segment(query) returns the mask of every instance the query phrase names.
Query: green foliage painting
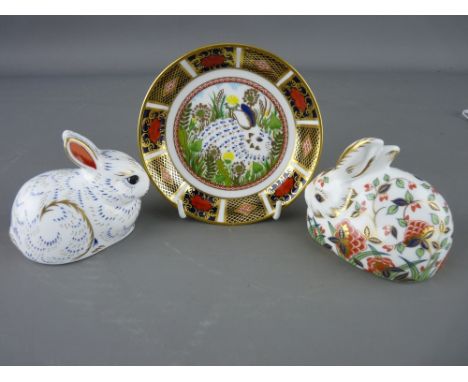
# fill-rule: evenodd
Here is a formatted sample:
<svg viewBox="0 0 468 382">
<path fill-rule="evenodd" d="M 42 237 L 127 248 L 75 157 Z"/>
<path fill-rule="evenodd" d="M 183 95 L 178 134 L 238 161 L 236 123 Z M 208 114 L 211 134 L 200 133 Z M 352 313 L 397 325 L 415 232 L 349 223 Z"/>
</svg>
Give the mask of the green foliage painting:
<svg viewBox="0 0 468 382">
<path fill-rule="evenodd" d="M 283 152 L 285 139 L 283 125 L 278 111 L 273 102 L 255 88 L 244 84 L 224 83 L 209 87 L 196 94 L 185 106 L 177 122 L 177 133 L 179 153 L 183 159 L 187 167 L 199 178 L 214 185 L 229 188 L 243 187 L 262 179 L 268 175 L 275 167 Z"/>
</svg>

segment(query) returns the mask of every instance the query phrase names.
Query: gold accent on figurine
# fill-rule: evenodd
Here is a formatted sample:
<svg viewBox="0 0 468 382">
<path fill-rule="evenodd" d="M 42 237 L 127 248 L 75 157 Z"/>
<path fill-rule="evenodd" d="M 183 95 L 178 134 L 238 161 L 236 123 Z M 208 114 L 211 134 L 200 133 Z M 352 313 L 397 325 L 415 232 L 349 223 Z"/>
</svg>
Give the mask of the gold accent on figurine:
<svg viewBox="0 0 468 382">
<path fill-rule="evenodd" d="M 350 190 L 347 195 L 342 207 L 340 208 L 333 208 L 331 213 L 330 216 L 331 218 L 335 218 L 348 209 L 352 204 L 354 199 L 357 195 L 356 191 L 354 189 L 350 189 Z M 323 217 L 320 213 L 319 215 L 315 215 L 318 217 Z"/>
<path fill-rule="evenodd" d="M 371 138 L 363 138 L 347 147 L 340 156 L 337 162 L 336 168 L 337 167 L 338 167 L 347 156 L 352 153 L 356 151 L 360 148 L 372 142 Z"/>
<path fill-rule="evenodd" d="M 48 212 L 50 212 L 50 208 L 58 206 L 62 204 L 72 208 L 76 210 L 82 217 L 85 222 L 87 227 L 91 234 L 88 245 L 85 251 L 76 257 L 74 260 L 78 259 L 87 254 L 90 250 L 93 244 L 95 236 L 94 234 L 94 230 L 89 219 L 83 209 L 75 203 L 69 200 L 63 199 L 65 200 L 59 200 L 51 202 L 44 206 L 41 211 L 40 216 L 40 220 Z"/>
</svg>

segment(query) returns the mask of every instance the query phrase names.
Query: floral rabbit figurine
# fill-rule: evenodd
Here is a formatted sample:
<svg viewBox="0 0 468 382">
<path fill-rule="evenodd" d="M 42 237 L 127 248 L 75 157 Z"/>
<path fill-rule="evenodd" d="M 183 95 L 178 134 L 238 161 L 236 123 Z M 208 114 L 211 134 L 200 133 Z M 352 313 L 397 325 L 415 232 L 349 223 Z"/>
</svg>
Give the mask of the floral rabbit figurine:
<svg viewBox="0 0 468 382">
<path fill-rule="evenodd" d="M 305 196 L 308 207 L 307 214 L 309 232 L 315 241 L 336 253 L 340 257 L 358 268 L 390 280 L 402 280 L 421 281 L 432 277 L 442 265 L 452 244 L 453 223 L 451 213 L 445 200 L 431 185 L 409 173 L 389 166 L 400 151 L 397 146 L 385 146 L 382 140 L 374 138 L 364 138 L 350 145 L 339 158 L 336 167 L 317 176 L 306 189 Z"/>
<path fill-rule="evenodd" d="M 63 131 L 63 138 L 65 149 L 70 158 L 81 169 L 67 169 L 50 171 L 37 176 L 25 183 L 18 193 L 12 207 L 10 234 L 12 241 L 28 259 L 45 264 L 62 264 L 72 262 L 86 258 L 121 240 L 131 233 L 140 210 L 141 202 L 140 198 L 146 193 L 149 187 L 149 180 L 144 170 L 133 158 L 119 151 L 107 150 L 99 150 L 91 141 L 76 133 L 69 131 Z"/>
</svg>

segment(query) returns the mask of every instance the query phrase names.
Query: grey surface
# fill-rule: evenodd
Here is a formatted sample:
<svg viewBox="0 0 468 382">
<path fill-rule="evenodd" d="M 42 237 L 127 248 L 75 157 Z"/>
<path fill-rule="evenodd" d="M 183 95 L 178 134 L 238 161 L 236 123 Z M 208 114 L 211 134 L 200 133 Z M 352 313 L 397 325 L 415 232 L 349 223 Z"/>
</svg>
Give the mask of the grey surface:
<svg viewBox="0 0 468 382">
<path fill-rule="evenodd" d="M 468 23 L 466 17 L 322 17 L 259 17 L 255 16 L 227 17 L 186 17 L 42 17 L 0 18 L 0 38 L 2 49 L 0 72 L 19 75 L 28 74 L 96 74 L 154 72 L 156 68 L 163 67 L 182 54 L 199 46 L 219 42 L 242 42 L 264 48 L 280 55 L 302 70 L 408 70 L 439 70 L 468 71 Z"/>
<path fill-rule="evenodd" d="M 140 103 L 154 75 L 163 68 L 156 63 L 151 74 L 48 76 L 2 76 L 0 84 L 0 364 L 466 364 L 468 359 L 468 333 L 466 329 L 468 280 L 467 273 L 468 259 L 463 241 L 468 229 L 467 174 L 468 122 L 460 116 L 461 109 L 468 107 L 468 73 L 427 70 L 385 71 L 378 67 L 367 71 L 336 71 L 302 70 L 317 96 L 325 124 L 325 144 L 319 169 L 331 166 L 348 142 L 364 136 L 377 136 L 403 149 L 395 164 L 430 181 L 442 192 L 453 209 L 455 225 L 454 246 L 444 269 L 432 280 L 419 284 L 392 284 L 355 269 L 312 242 L 306 231 L 304 198 L 285 210 L 281 220 L 239 227 L 214 226 L 177 218 L 177 212 L 152 188 L 146 197 L 135 231 L 128 239 L 85 261 L 65 266 L 42 266 L 26 260 L 10 243 L 7 233 L 10 209 L 15 194 L 24 181 L 45 170 L 71 166 L 62 150 L 60 132 L 67 128 L 86 134 L 101 147 L 121 149 L 137 157 L 136 122 Z M 158 48 L 161 61 L 168 62 L 174 58 L 176 36 Z M 272 40 L 263 46 L 283 55 Z M 0 49 L 11 43 L 0 33 Z M 358 41 L 355 49 L 364 49 L 365 41 Z M 302 49 L 291 44 L 284 52 Z M 458 20 L 450 33 L 457 34 Z M 323 43 L 321 55 L 329 53 Z M 233 32 L 226 39 L 237 39 Z M 158 23 L 153 21 L 156 36 Z"/>
</svg>

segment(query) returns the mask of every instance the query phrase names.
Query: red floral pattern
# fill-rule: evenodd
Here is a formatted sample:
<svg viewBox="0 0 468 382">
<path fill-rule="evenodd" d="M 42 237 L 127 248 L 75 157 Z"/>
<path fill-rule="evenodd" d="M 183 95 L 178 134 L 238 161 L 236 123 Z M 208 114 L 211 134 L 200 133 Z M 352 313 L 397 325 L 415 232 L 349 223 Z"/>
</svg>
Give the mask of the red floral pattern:
<svg viewBox="0 0 468 382">
<path fill-rule="evenodd" d="M 376 273 L 380 273 L 389 268 L 391 268 L 395 267 L 394 263 L 388 258 L 380 257 L 371 257 L 367 259 L 367 269 L 369 272 Z"/>
<path fill-rule="evenodd" d="M 313 236 L 318 237 L 319 235 L 323 235 L 325 232 L 324 228 L 320 226 L 318 227 L 314 227 L 312 232 Z"/>
<path fill-rule="evenodd" d="M 383 194 L 379 195 L 379 201 L 381 202 L 389 199 L 388 194 Z"/>
<path fill-rule="evenodd" d="M 294 185 L 294 180 L 292 177 L 288 177 L 275 191 L 274 195 L 277 197 L 282 197 L 290 193 Z"/>
<path fill-rule="evenodd" d="M 162 120 L 156 119 L 151 122 L 149 127 L 148 130 L 148 135 L 150 140 L 154 143 L 155 143 L 160 139 L 161 135 L 161 121 Z"/>
<path fill-rule="evenodd" d="M 426 237 L 429 233 L 433 231 L 433 227 L 424 221 L 420 220 L 413 220 L 409 221 L 405 232 L 403 241 L 406 246 L 410 245 L 415 240 L 420 241 Z"/>
<path fill-rule="evenodd" d="M 211 55 L 206 57 L 201 60 L 201 64 L 206 68 L 208 69 L 222 64 L 225 62 L 225 57 L 222 55 Z"/>
<path fill-rule="evenodd" d="M 190 200 L 191 203 L 193 207 L 194 207 L 198 210 L 205 212 L 209 211 L 213 206 L 212 205 L 210 202 L 199 195 L 194 195 Z"/>
<path fill-rule="evenodd" d="M 296 88 L 292 88 L 290 92 L 290 95 L 293 100 L 296 107 L 303 113 L 307 109 L 307 105 L 306 100 L 303 94 Z"/>
<path fill-rule="evenodd" d="M 347 258 L 349 258 L 360 252 L 365 250 L 367 247 L 367 238 L 351 225 L 349 221 L 345 220 L 336 227 L 335 238 L 336 245 L 341 254 Z"/>
<path fill-rule="evenodd" d="M 414 212 L 419 208 L 421 208 L 421 207 L 420 203 L 416 202 L 414 204 L 413 202 L 410 206 L 410 207 L 413 213 Z"/>
<path fill-rule="evenodd" d="M 368 181 L 362 182 L 361 191 L 345 211 L 338 224 L 327 217 L 316 215 L 308 218 L 309 231 L 314 240 L 347 260 L 350 264 L 384 278 L 397 281 L 402 280 L 422 281 L 431 278 L 442 265 L 452 244 L 451 233 L 453 229 L 453 222 L 447 203 L 427 182 L 387 174 L 383 174 Z M 323 187 L 324 183 L 321 175 L 314 180 L 318 190 Z"/>
</svg>

